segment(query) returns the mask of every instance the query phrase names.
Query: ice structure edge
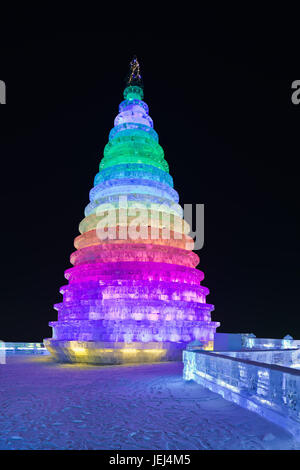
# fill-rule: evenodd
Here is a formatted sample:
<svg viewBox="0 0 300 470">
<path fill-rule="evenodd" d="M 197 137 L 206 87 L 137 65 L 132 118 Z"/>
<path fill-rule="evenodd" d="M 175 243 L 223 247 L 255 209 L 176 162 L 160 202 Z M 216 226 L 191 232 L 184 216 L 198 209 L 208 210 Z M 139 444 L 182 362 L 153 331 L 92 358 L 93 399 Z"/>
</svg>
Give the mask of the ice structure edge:
<svg viewBox="0 0 300 470">
<path fill-rule="evenodd" d="M 186 350 L 182 353 L 184 366 L 183 375 L 184 380 L 189 381 L 193 380 L 200 385 L 220 395 L 225 399 L 258 414 L 264 418 L 285 429 L 300 442 L 300 370 L 274 363 L 257 362 L 248 358 L 227 356 L 224 352 L 200 351 Z M 237 351 L 236 354 L 248 354 L 251 358 L 252 350 L 246 351 Z M 254 351 L 255 357 L 262 352 L 267 353 L 271 351 Z M 278 355 L 279 350 L 273 350 L 274 354 Z"/>
</svg>

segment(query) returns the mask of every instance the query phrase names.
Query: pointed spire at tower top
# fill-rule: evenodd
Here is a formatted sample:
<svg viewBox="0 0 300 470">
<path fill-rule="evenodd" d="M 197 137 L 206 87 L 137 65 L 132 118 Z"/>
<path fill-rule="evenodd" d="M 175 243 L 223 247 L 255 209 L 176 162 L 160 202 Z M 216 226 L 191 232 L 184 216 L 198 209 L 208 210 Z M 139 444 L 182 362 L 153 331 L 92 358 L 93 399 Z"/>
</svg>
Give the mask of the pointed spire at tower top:
<svg viewBox="0 0 300 470">
<path fill-rule="evenodd" d="M 140 65 L 138 61 L 136 56 L 134 56 L 130 63 L 130 71 L 126 79 L 126 87 L 124 91 L 124 96 L 125 100 L 132 100 L 136 99 L 141 100 L 143 99 L 143 86 L 142 77 L 140 71 Z"/>
<path fill-rule="evenodd" d="M 129 75 L 127 79 L 127 86 L 138 86 L 143 87 L 141 74 L 140 71 L 140 65 L 136 56 L 134 56 L 130 63 L 130 70 Z"/>
</svg>

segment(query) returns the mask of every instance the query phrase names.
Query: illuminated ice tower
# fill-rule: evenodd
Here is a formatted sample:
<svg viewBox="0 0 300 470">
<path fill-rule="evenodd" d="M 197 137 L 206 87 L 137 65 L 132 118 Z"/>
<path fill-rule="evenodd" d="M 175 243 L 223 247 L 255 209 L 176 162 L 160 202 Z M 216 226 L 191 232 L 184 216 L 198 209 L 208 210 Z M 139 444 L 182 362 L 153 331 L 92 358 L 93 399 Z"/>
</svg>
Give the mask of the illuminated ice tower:
<svg viewBox="0 0 300 470">
<path fill-rule="evenodd" d="M 183 212 L 178 203 L 178 194 L 173 188 L 173 181 L 161 146 L 146 104 L 143 100 L 143 90 L 138 61 L 135 57 L 132 62 L 124 98 L 119 107 L 119 113 L 115 119 L 93 187 L 90 193 L 90 202 L 85 210 L 85 217 L 79 225 L 80 234 L 74 241 L 76 250 L 71 256 L 72 268 L 66 270 L 65 277 L 69 282 L 59 290 L 63 295 L 63 302 L 54 306 L 58 312 L 58 321 L 50 322 L 54 338 L 45 340 L 45 345 L 57 360 L 77 362 L 108 363 L 137 362 L 180 359 L 182 350 L 189 341 L 200 340 L 206 349 L 212 349 L 215 330 L 220 324 L 211 320 L 212 305 L 206 303 L 208 289 L 201 284 L 204 274 L 196 268 L 200 260 L 192 250 L 194 246 L 193 239 L 188 236 L 191 227 L 182 218 Z"/>
</svg>

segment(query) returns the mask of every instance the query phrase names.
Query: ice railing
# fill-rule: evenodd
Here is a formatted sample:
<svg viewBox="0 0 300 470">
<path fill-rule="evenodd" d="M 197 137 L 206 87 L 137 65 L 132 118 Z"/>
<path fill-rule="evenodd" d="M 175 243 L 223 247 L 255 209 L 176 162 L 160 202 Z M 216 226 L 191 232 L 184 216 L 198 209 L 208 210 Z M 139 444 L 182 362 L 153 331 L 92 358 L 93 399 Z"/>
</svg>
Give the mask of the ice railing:
<svg viewBox="0 0 300 470">
<path fill-rule="evenodd" d="M 257 413 L 283 427 L 300 439 L 300 371 L 277 365 L 260 363 L 243 359 L 205 351 L 183 351 L 184 369 L 183 376 L 185 380 L 194 380 L 198 383 L 221 395 L 226 399 Z"/>
<path fill-rule="evenodd" d="M 7 354 L 18 354 L 16 353 L 23 354 L 48 354 L 48 352 L 43 343 L 39 343 L 19 342 L 2 342 L 2 347 L 6 355 Z M 1 343 L 0 345 L 0 355 L 1 353 Z"/>
<path fill-rule="evenodd" d="M 242 348 L 249 349 L 278 349 L 295 348 L 300 347 L 300 344 L 298 347 L 297 343 L 300 343 L 300 341 L 294 340 L 290 335 L 286 335 L 283 339 L 265 338 L 257 338 L 254 334 L 250 333 L 251 334 L 241 334 Z"/>
<path fill-rule="evenodd" d="M 293 348 L 289 349 L 253 349 L 237 351 L 214 351 L 215 354 L 219 354 L 236 358 L 249 360 L 253 362 L 256 362 L 268 364 L 278 365 L 300 369 L 300 349 Z"/>
</svg>

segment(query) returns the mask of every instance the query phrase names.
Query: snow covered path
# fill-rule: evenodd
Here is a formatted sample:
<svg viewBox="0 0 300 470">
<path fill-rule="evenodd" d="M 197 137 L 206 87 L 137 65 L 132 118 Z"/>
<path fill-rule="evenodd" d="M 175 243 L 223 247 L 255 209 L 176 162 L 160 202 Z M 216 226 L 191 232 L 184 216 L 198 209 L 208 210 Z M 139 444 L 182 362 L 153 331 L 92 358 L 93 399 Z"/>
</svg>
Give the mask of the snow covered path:
<svg viewBox="0 0 300 470">
<path fill-rule="evenodd" d="M 208 390 L 192 382 L 187 383 L 182 380 L 182 363 L 168 363 L 131 366 L 96 366 L 60 365 L 52 362 L 50 356 L 9 356 L 6 365 L 0 365 L 0 449 L 168 449 L 172 450 L 211 449 L 300 449 L 300 442 L 296 443 L 290 434 L 255 414 L 225 400 Z"/>
</svg>

